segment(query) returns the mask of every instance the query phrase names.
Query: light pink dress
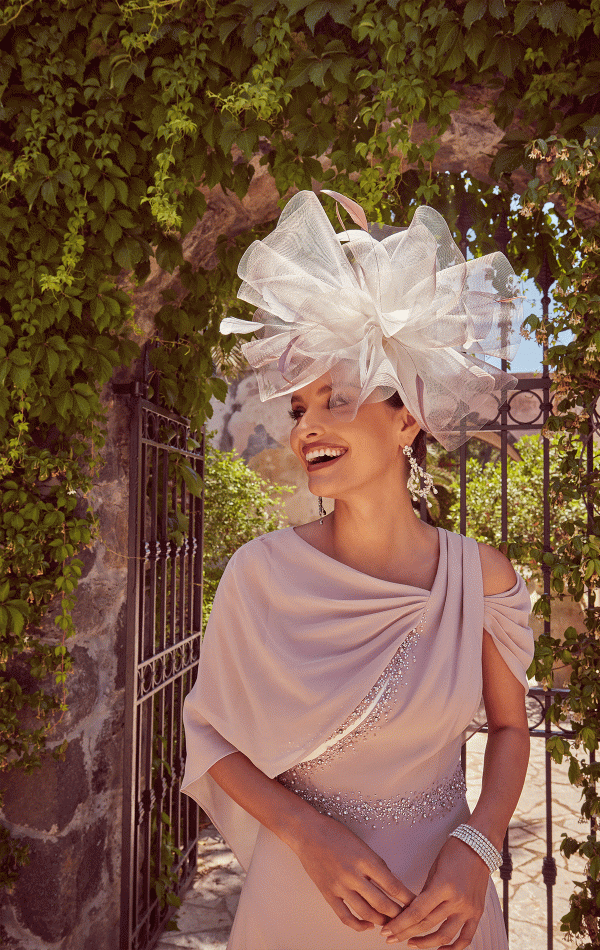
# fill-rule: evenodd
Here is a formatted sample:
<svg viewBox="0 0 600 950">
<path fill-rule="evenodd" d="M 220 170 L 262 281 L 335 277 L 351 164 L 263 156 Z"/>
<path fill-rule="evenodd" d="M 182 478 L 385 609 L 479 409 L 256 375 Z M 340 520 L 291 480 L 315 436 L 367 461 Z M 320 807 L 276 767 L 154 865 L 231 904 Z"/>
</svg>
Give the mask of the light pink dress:
<svg viewBox="0 0 600 950">
<path fill-rule="evenodd" d="M 432 592 L 367 576 L 317 551 L 289 528 L 247 544 L 224 585 L 225 601 L 217 605 L 220 648 L 209 638 L 206 665 L 186 703 L 187 766 L 184 787 L 209 813 L 248 870 L 227 950 L 375 950 L 388 946 L 378 930 L 356 933 L 341 923 L 286 844 L 235 806 L 205 773 L 214 761 L 240 747 L 259 767 L 361 837 L 412 891 L 420 891 L 431 865 L 451 830 L 469 817 L 459 762 L 462 737 L 479 704 L 482 690 L 481 648 L 484 625 L 510 669 L 523 683 L 533 650 L 532 632 L 527 623 L 531 603 L 521 575 L 510 591 L 484 598 L 478 547 L 474 540 L 440 529 L 440 560 Z M 275 692 L 267 709 L 281 738 L 278 753 L 269 757 L 254 732 L 262 714 L 254 690 L 246 700 L 242 667 L 252 662 L 242 646 L 243 664 L 238 671 L 234 653 L 235 633 L 224 630 L 235 587 L 235 596 L 256 596 L 252 613 L 257 667 L 267 628 L 271 651 L 279 652 L 280 676 L 287 681 L 287 692 Z M 470 950 L 503 950 L 508 946 L 496 889 L 490 880 L 486 907 Z M 324 722 L 319 739 L 300 749 L 290 714 L 280 716 L 282 704 L 289 701 L 304 730 L 310 730 L 310 695 Z M 234 664 L 231 687 L 211 684 L 220 662 Z M 224 693 L 236 694 L 246 726 L 226 728 L 236 703 Z M 330 712 L 332 676 L 338 693 L 337 714 Z M 377 649 L 382 656 L 376 676 L 371 661 Z M 356 653 L 363 672 L 362 691 L 355 661 Z"/>
</svg>

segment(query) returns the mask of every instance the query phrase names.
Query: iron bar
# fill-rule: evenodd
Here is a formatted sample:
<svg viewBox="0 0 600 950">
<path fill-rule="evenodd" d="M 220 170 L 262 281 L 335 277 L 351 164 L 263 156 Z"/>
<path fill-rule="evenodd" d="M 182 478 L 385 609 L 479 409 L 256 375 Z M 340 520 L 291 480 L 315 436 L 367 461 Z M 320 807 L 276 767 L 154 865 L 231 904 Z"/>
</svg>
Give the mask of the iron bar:
<svg viewBox="0 0 600 950">
<path fill-rule="evenodd" d="M 165 899 L 166 894 L 185 891 L 195 872 L 199 812 L 195 803 L 179 794 L 184 758 L 182 715 L 183 698 L 191 688 L 200 655 L 202 595 L 202 500 L 191 497 L 178 471 L 182 459 L 202 477 L 204 460 L 200 452 L 188 449 L 189 422 L 133 393 L 130 465 L 130 521 L 128 591 L 127 696 L 124 800 L 121 950 L 152 950 L 174 908 Z"/>
</svg>

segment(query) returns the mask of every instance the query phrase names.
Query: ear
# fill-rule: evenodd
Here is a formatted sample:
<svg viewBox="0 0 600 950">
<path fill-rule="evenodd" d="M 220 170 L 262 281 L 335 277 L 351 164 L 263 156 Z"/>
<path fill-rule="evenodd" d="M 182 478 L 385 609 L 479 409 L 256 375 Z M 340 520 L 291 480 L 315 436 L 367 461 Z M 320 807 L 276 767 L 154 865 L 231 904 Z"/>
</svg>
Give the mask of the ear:
<svg viewBox="0 0 600 950">
<path fill-rule="evenodd" d="M 397 410 L 399 429 L 399 441 L 402 448 L 406 445 L 411 445 L 418 434 L 420 430 L 420 426 L 416 419 L 411 415 L 407 407 L 403 406 L 401 409 Z"/>
</svg>

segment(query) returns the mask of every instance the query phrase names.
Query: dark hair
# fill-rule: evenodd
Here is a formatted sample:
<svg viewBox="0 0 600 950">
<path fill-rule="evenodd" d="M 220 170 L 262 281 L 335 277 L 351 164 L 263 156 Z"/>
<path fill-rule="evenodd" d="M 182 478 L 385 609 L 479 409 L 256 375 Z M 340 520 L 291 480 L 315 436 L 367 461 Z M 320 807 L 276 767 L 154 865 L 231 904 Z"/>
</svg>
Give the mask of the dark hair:
<svg viewBox="0 0 600 950">
<path fill-rule="evenodd" d="M 426 434 L 424 430 L 420 429 L 412 444 L 413 452 L 418 465 L 423 466 L 426 458 Z M 400 409 L 405 405 L 397 391 L 392 396 L 384 401 L 394 409 Z"/>
</svg>

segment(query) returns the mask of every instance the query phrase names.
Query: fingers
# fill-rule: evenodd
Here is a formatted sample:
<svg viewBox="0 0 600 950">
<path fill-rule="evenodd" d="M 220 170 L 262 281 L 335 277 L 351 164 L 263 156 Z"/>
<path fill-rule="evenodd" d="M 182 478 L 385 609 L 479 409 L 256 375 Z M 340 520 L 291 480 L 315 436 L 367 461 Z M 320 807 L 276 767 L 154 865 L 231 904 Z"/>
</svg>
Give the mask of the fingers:
<svg viewBox="0 0 600 950">
<path fill-rule="evenodd" d="M 330 898 L 328 902 L 342 923 L 354 930 L 360 932 L 373 928 L 374 924 L 368 920 L 359 920 L 351 911 L 344 901 L 340 898 Z"/>
<path fill-rule="evenodd" d="M 461 927 L 464 923 L 464 918 L 455 915 L 447 918 L 439 929 L 421 936 L 414 936 L 409 938 L 408 947 L 412 950 L 437 950 L 443 944 L 455 937 L 460 933 L 460 938 L 463 939 L 461 931 Z M 430 918 L 423 922 L 423 929 L 431 931 L 435 924 L 433 920 Z M 459 945 L 463 948 L 468 947 L 470 940 Z M 453 950 L 458 950 L 458 946 L 453 944 Z M 475 932 L 477 926 L 476 924 L 473 933 Z"/>
<path fill-rule="evenodd" d="M 398 934 L 393 932 L 386 942 L 390 944 L 399 943 L 408 939 L 408 947 L 412 950 L 466 950 L 470 946 L 478 926 L 480 915 L 465 921 L 464 915 L 455 914 L 446 917 L 448 912 L 438 907 L 435 912 L 429 915 L 411 927 L 414 935 L 407 934 L 406 928 Z M 392 922 L 382 929 L 382 935 L 389 931 Z M 445 922 L 436 930 L 432 930 L 441 919 Z M 419 930 L 426 932 L 421 935 L 414 932 Z"/>
<path fill-rule="evenodd" d="M 388 923 L 382 932 L 384 935 L 389 934 L 387 943 L 398 942 L 406 940 L 433 928 L 447 918 L 449 910 L 445 903 L 422 894 L 417 898 L 393 920 Z"/>
<path fill-rule="evenodd" d="M 398 898 L 394 900 L 381 890 L 381 886 L 376 886 L 370 878 L 366 878 L 364 882 L 361 892 L 372 908 L 382 916 L 381 924 L 386 923 L 388 918 L 395 918 L 412 897 L 412 893 L 408 889 L 404 888 L 405 893 L 410 896 L 405 900 Z"/>
<path fill-rule="evenodd" d="M 451 944 L 446 944 L 438 949 L 441 950 L 466 950 L 470 946 L 478 926 L 479 920 L 474 921 L 469 921 L 463 928 L 458 938 Z"/>
<path fill-rule="evenodd" d="M 373 907 L 372 898 L 368 898 L 356 892 L 355 892 L 344 898 L 345 903 L 349 906 L 355 916 L 362 920 L 369 921 L 378 926 L 383 926 L 391 915 L 379 912 Z M 397 908 L 394 913 L 398 913 Z"/>
<path fill-rule="evenodd" d="M 410 904 L 416 897 L 415 893 L 405 886 L 399 879 L 394 876 L 385 863 L 381 860 L 381 864 L 373 872 L 372 868 L 366 870 L 366 876 L 382 891 L 391 898 L 396 904 L 396 909 L 391 913 L 384 911 L 389 917 L 397 916 L 398 911 L 398 907 L 403 908 Z"/>
</svg>

